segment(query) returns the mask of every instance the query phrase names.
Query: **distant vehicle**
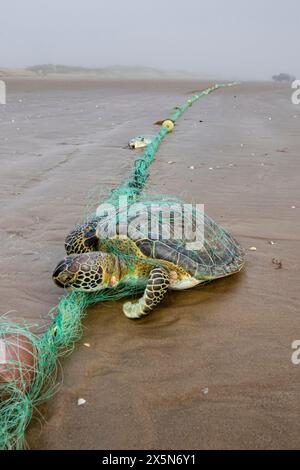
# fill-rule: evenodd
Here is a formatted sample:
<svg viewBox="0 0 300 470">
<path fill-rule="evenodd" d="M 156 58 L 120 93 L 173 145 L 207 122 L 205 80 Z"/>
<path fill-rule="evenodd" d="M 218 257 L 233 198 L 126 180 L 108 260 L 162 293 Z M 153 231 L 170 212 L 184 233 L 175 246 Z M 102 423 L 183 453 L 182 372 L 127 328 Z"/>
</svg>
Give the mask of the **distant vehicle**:
<svg viewBox="0 0 300 470">
<path fill-rule="evenodd" d="M 277 82 L 287 82 L 291 83 L 295 81 L 296 79 L 297 78 L 289 74 L 285 73 L 281 73 L 277 75 L 274 75 L 272 78 L 272 79 Z"/>
</svg>

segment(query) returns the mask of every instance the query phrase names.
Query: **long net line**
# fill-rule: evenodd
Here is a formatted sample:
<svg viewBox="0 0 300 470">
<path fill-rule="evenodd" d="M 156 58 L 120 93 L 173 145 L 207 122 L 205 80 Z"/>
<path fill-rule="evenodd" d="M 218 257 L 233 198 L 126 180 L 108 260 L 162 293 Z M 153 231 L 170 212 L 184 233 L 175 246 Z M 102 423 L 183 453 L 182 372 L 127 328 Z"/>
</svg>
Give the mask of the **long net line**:
<svg viewBox="0 0 300 470">
<path fill-rule="evenodd" d="M 58 358 L 72 352 L 75 342 L 82 336 L 82 320 L 89 305 L 109 300 L 117 300 L 129 295 L 140 292 L 145 287 L 137 281 L 134 285 L 128 285 L 121 283 L 115 288 L 105 289 L 95 293 L 73 292 L 61 297 L 59 304 L 48 313 L 51 319 L 49 329 L 40 335 L 33 333 L 30 325 L 12 323 L 4 316 L 0 321 L 0 450 L 26 448 L 25 431 L 37 406 L 42 402 L 52 397 L 58 388 Z M 141 156 L 136 159 L 130 176 L 118 187 L 112 190 L 105 202 L 117 205 L 120 196 L 127 196 L 129 202 L 133 202 L 139 198 L 146 184 L 149 174 L 149 168 L 153 161 L 160 143 L 172 129 L 172 123 L 176 122 L 180 117 L 194 102 L 220 88 L 233 86 L 235 83 L 217 84 L 196 93 L 180 105 L 175 107 L 170 116 L 164 121 L 156 134 Z"/>
</svg>

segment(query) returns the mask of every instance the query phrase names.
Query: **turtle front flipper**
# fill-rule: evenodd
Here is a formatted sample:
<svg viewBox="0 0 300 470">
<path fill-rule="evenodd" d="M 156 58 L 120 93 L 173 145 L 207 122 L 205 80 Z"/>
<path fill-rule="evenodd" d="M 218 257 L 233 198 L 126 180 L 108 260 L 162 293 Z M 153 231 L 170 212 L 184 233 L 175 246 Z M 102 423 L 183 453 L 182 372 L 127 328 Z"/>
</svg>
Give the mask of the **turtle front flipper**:
<svg viewBox="0 0 300 470">
<path fill-rule="evenodd" d="M 151 270 L 149 279 L 145 290 L 143 295 L 137 303 L 128 302 L 123 305 L 123 311 L 125 315 L 129 318 L 134 319 L 138 319 L 149 314 L 158 304 L 162 301 L 166 294 L 170 284 L 170 277 L 169 272 L 165 269 L 161 267 L 155 267 Z"/>
</svg>

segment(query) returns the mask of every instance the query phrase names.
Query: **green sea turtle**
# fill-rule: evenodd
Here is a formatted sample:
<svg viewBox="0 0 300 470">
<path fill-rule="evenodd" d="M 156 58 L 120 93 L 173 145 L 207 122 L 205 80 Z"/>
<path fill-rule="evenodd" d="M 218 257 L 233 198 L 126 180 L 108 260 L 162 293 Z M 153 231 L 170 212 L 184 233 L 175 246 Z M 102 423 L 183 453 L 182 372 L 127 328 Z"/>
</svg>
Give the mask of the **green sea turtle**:
<svg viewBox="0 0 300 470">
<path fill-rule="evenodd" d="M 126 316 L 130 318 L 139 318 L 150 313 L 162 300 L 170 289 L 178 290 L 190 288 L 203 283 L 234 274 L 240 271 L 244 264 L 244 251 L 234 238 L 219 225 L 207 216 L 203 214 L 202 221 L 204 238 L 201 247 L 192 248 L 184 235 L 179 239 L 166 235 L 165 227 L 170 236 L 170 224 L 157 215 L 156 229 L 149 232 L 149 223 L 139 224 L 139 231 L 128 229 L 125 235 L 120 233 L 120 216 L 117 226 L 112 229 L 111 218 L 107 217 L 95 217 L 85 224 L 77 226 L 66 238 L 65 247 L 68 256 L 63 259 L 54 270 L 53 277 L 54 282 L 60 287 L 89 292 L 99 291 L 100 289 L 115 288 L 121 283 L 134 286 L 138 284 L 144 288 L 144 293 L 137 303 L 130 302 L 124 303 L 123 310 Z M 138 218 L 135 214 L 129 221 L 129 226 Z M 179 218 L 179 214 L 173 214 L 173 221 Z M 194 213 L 192 222 L 196 228 Z M 150 217 L 147 211 L 146 223 Z M 181 223 L 185 224 L 182 218 Z"/>
</svg>

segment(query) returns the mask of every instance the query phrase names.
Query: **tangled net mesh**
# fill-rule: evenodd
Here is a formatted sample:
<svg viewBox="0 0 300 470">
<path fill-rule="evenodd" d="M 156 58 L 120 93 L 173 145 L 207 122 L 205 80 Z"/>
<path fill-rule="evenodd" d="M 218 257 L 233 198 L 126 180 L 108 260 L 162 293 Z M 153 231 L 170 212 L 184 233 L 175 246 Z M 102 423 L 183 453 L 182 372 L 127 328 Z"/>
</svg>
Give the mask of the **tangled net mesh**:
<svg viewBox="0 0 300 470">
<path fill-rule="evenodd" d="M 58 365 L 58 358 L 72 352 L 75 342 L 82 336 L 82 320 L 89 305 L 110 300 L 118 300 L 125 297 L 139 294 L 144 288 L 143 283 L 137 280 L 129 285 L 121 283 L 116 287 L 93 293 L 75 292 L 62 296 L 57 306 L 49 311 L 50 327 L 42 334 L 33 333 L 31 325 L 13 323 L 5 317 L 0 319 L 0 450 L 23 449 L 27 447 L 25 436 L 25 431 L 36 407 L 42 402 L 52 397 L 58 389 L 57 379 Z M 127 196 L 129 204 L 141 201 L 145 204 L 158 200 L 163 201 L 162 197 L 142 195 L 149 173 L 149 169 L 159 145 L 169 131 L 162 125 L 160 129 L 142 154 L 135 161 L 131 176 L 119 186 L 111 191 L 105 202 L 112 204 L 117 208 L 120 196 Z M 180 106 L 176 107 L 168 119 L 174 122 L 196 101 L 200 98 L 223 86 L 231 86 L 236 83 L 216 85 L 194 95 Z M 127 256 L 127 263 L 131 258 L 133 265 L 136 260 L 132 254 L 118 251 L 114 245 L 111 249 L 119 256 Z M 84 218 L 89 220 L 95 217 L 95 209 L 89 205 Z M 178 202 L 178 198 L 165 198 L 165 203 Z"/>
</svg>

